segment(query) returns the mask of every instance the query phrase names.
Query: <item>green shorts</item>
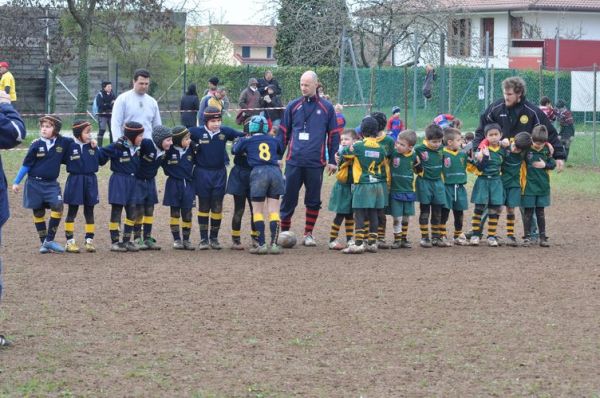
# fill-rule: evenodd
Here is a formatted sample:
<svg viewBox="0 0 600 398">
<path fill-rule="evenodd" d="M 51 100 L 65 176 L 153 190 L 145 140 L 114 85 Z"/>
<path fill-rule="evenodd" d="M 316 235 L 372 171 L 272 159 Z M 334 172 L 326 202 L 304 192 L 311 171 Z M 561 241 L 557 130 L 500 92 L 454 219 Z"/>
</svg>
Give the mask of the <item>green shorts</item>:
<svg viewBox="0 0 600 398">
<path fill-rule="evenodd" d="M 413 201 L 402 201 L 390 198 L 389 209 L 389 213 L 393 217 L 411 216 L 415 215 L 415 207 Z"/>
<path fill-rule="evenodd" d="M 544 207 L 549 207 L 551 203 L 550 195 L 522 195 L 521 198 L 521 207 L 524 208 Z"/>
<path fill-rule="evenodd" d="M 343 184 L 336 181 L 332 189 L 328 205 L 328 210 L 333 212 L 337 214 L 352 214 L 352 197 L 351 184 Z"/>
<path fill-rule="evenodd" d="M 511 208 L 521 207 L 521 188 L 517 187 L 511 188 L 504 188 L 504 206 Z"/>
<path fill-rule="evenodd" d="M 504 190 L 502 182 L 499 177 L 491 178 L 480 176 L 476 179 L 472 192 L 471 199 L 471 203 L 483 205 L 500 206 L 504 205 Z"/>
<path fill-rule="evenodd" d="M 352 209 L 382 209 L 385 207 L 384 182 L 374 183 L 352 185 Z"/>
<path fill-rule="evenodd" d="M 468 201 L 467 192 L 464 184 L 454 184 L 450 185 L 445 185 L 445 190 L 446 204 L 443 206 L 448 209 L 453 210 L 463 211 L 468 209 Z"/>
<path fill-rule="evenodd" d="M 441 205 L 445 205 L 446 201 L 445 191 L 445 187 L 441 179 L 435 180 L 430 180 L 419 177 L 416 180 L 416 186 L 417 200 L 422 204 L 430 205 L 431 204 Z"/>
</svg>

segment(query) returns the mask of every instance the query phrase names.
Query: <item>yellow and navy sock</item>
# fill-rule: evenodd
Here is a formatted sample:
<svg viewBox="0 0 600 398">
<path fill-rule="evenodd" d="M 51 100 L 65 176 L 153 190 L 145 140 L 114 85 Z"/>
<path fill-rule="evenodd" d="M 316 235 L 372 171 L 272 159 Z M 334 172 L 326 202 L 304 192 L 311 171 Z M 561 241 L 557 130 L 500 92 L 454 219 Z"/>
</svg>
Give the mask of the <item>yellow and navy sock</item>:
<svg viewBox="0 0 600 398">
<path fill-rule="evenodd" d="M 182 232 L 183 240 L 185 241 L 189 241 L 191 233 L 192 224 L 191 219 L 188 221 L 183 220 L 181 224 L 182 228 Z"/>
<path fill-rule="evenodd" d="M 265 244 L 265 228 L 264 217 L 263 213 L 253 214 L 253 218 L 258 235 L 257 237 L 258 243 L 261 246 Z"/>
<path fill-rule="evenodd" d="M 331 242 L 335 241 L 338 237 L 341 226 L 340 224 L 336 224 L 335 220 L 334 220 L 331 225 L 330 234 L 330 242 Z"/>
<path fill-rule="evenodd" d="M 429 237 L 429 224 L 420 224 L 420 228 L 421 236 L 422 239 L 428 239 Z"/>
<path fill-rule="evenodd" d="M 46 224 L 45 217 L 36 217 L 34 214 L 33 218 L 35 227 L 41 242 L 42 244 L 45 240 L 47 235 L 47 228 Z"/>
<path fill-rule="evenodd" d="M 271 245 L 277 243 L 279 233 L 280 223 L 280 216 L 278 212 L 272 212 L 274 213 L 270 213 L 269 217 L 270 225 L 271 241 Z"/>
<path fill-rule="evenodd" d="M 383 226 L 378 226 L 377 235 L 377 239 L 381 241 L 384 241 L 385 239 L 385 227 Z"/>
<path fill-rule="evenodd" d="M 515 219 L 515 214 L 507 214 L 506 218 L 507 220 L 506 228 L 507 236 L 510 237 L 514 237 Z"/>
<path fill-rule="evenodd" d="M 119 223 L 117 222 L 112 222 L 112 220 L 109 224 L 109 229 L 111 241 L 112 243 L 116 243 L 119 242 Z"/>
<path fill-rule="evenodd" d="M 216 213 L 212 212 L 210 215 L 210 239 L 215 241 L 218 237 L 218 235 L 220 228 L 222 217 L 222 213 Z"/>
<path fill-rule="evenodd" d="M 404 220 L 402 221 L 401 240 L 407 240 L 408 230 L 409 222 Z"/>
<path fill-rule="evenodd" d="M 357 228 L 355 231 L 355 244 L 358 246 L 362 245 L 364 240 L 364 229 Z"/>
<path fill-rule="evenodd" d="M 124 225 L 123 238 L 123 242 L 129 242 L 131 239 L 135 224 L 135 221 L 127 218 L 125 218 Z"/>
<path fill-rule="evenodd" d="M 141 215 L 135 219 L 133 227 L 133 239 L 136 240 L 141 238 L 143 236 L 142 235 L 143 215 Z"/>
<path fill-rule="evenodd" d="M 65 236 L 67 240 L 73 239 L 74 237 L 74 222 L 72 221 L 68 221 L 70 222 L 65 221 Z"/>
<path fill-rule="evenodd" d="M 232 229 L 231 233 L 232 241 L 235 243 L 239 244 L 241 241 L 241 231 Z"/>
<path fill-rule="evenodd" d="M 472 231 L 474 236 L 480 236 L 481 234 L 481 219 L 483 212 L 483 210 L 476 207 L 473 214 L 472 221 Z"/>
<path fill-rule="evenodd" d="M 368 237 L 368 244 L 371 245 L 375 244 L 378 238 L 378 233 L 376 232 L 369 232 Z"/>
<path fill-rule="evenodd" d="M 143 234 L 144 240 L 151 238 L 152 234 L 153 220 L 153 216 L 144 216 L 143 219 Z"/>
<path fill-rule="evenodd" d="M 170 229 L 174 240 L 176 241 L 181 239 L 180 230 L 180 219 L 177 217 L 171 217 L 170 220 Z"/>
<path fill-rule="evenodd" d="M 51 211 L 50 215 L 50 219 L 48 223 L 48 232 L 46 238 L 47 241 L 53 241 L 57 232 L 61 219 L 62 215 L 62 212 L 52 211 Z"/>
<path fill-rule="evenodd" d="M 489 214 L 488 225 L 488 236 L 491 237 L 496 237 L 496 232 L 498 223 L 499 215 L 497 214 Z"/>
<path fill-rule="evenodd" d="M 85 226 L 85 239 L 94 239 L 95 233 L 95 224 L 90 224 L 86 223 Z"/>
<path fill-rule="evenodd" d="M 208 241 L 209 213 L 205 212 L 198 211 L 197 216 L 198 223 L 199 225 L 200 237 L 202 241 Z"/>
<path fill-rule="evenodd" d="M 346 241 L 349 241 L 353 239 L 354 235 L 354 230 L 355 224 L 354 219 L 350 218 L 351 219 L 346 218 L 345 221 L 345 225 Z"/>
</svg>

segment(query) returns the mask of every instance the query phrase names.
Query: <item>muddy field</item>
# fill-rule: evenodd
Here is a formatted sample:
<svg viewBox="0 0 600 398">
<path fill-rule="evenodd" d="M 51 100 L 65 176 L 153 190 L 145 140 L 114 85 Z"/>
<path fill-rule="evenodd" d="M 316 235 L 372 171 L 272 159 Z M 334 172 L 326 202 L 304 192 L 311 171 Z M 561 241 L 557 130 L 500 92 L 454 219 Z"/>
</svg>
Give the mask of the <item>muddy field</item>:
<svg viewBox="0 0 600 398">
<path fill-rule="evenodd" d="M 557 194 L 547 214 L 552 248 L 464 247 L 398 250 L 349 257 L 326 249 L 331 214 L 323 210 L 317 224 L 318 248 L 295 248 L 280 256 L 255 256 L 233 251 L 175 252 L 169 248 L 171 242 L 166 208 L 157 207 L 155 230 L 163 251 L 117 254 L 108 251 L 108 205 L 97 206 L 97 254 L 40 255 L 31 216 L 12 195 L 12 217 L 2 234 L 6 292 L 0 311 L 0 330 L 16 341 L 13 348 L 0 350 L 0 395 L 77 396 L 320 397 L 481 396 L 600 396 L 600 265 L 598 200 Z M 229 198 L 220 242 L 229 244 L 231 205 Z M 304 208 L 299 208 L 292 227 L 299 234 L 304 222 Z M 82 214 L 76 225 L 76 237 L 83 237 Z M 418 241 L 416 222 L 410 228 L 413 244 Z M 194 219 L 194 243 L 198 242 L 197 224 Z"/>
</svg>

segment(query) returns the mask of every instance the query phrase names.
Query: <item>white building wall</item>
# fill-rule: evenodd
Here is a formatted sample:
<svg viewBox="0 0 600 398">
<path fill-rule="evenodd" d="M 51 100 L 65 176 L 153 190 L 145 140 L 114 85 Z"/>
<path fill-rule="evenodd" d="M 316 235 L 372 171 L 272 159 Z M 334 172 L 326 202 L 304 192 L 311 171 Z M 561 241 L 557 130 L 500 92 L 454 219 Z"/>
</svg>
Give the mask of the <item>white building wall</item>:
<svg viewBox="0 0 600 398">
<path fill-rule="evenodd" d="M 547 39 L 555 37 L 557 25 L 560 25 L 561 38 L 568 39 L 595 40 L 600 40 L 600 13 L 582 13 L 570 12 L 560 13 L 558 12 L 540 11 L 538 12 L 513 12 L 512 15 L 523 17 L 525 22 L 540 27 L 542 34 L 542 39 Z"/>
</svg>

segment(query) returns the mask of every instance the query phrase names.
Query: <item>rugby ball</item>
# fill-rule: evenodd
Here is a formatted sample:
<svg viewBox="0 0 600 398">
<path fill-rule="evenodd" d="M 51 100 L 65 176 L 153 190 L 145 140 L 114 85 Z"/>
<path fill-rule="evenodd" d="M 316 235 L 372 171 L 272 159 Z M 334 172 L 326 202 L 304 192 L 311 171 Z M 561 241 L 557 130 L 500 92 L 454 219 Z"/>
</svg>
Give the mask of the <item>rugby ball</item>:
<svg viewBox="0 0 600 398">
<path fill-rule="evenodd" d="M 296 236 L 293 232 L 289 231 L 284 231 L 279 234 L 277 244 L 284 248 L 291 248 L 295 246 L 297 242 L 297 240 Z"/>
</svg>

